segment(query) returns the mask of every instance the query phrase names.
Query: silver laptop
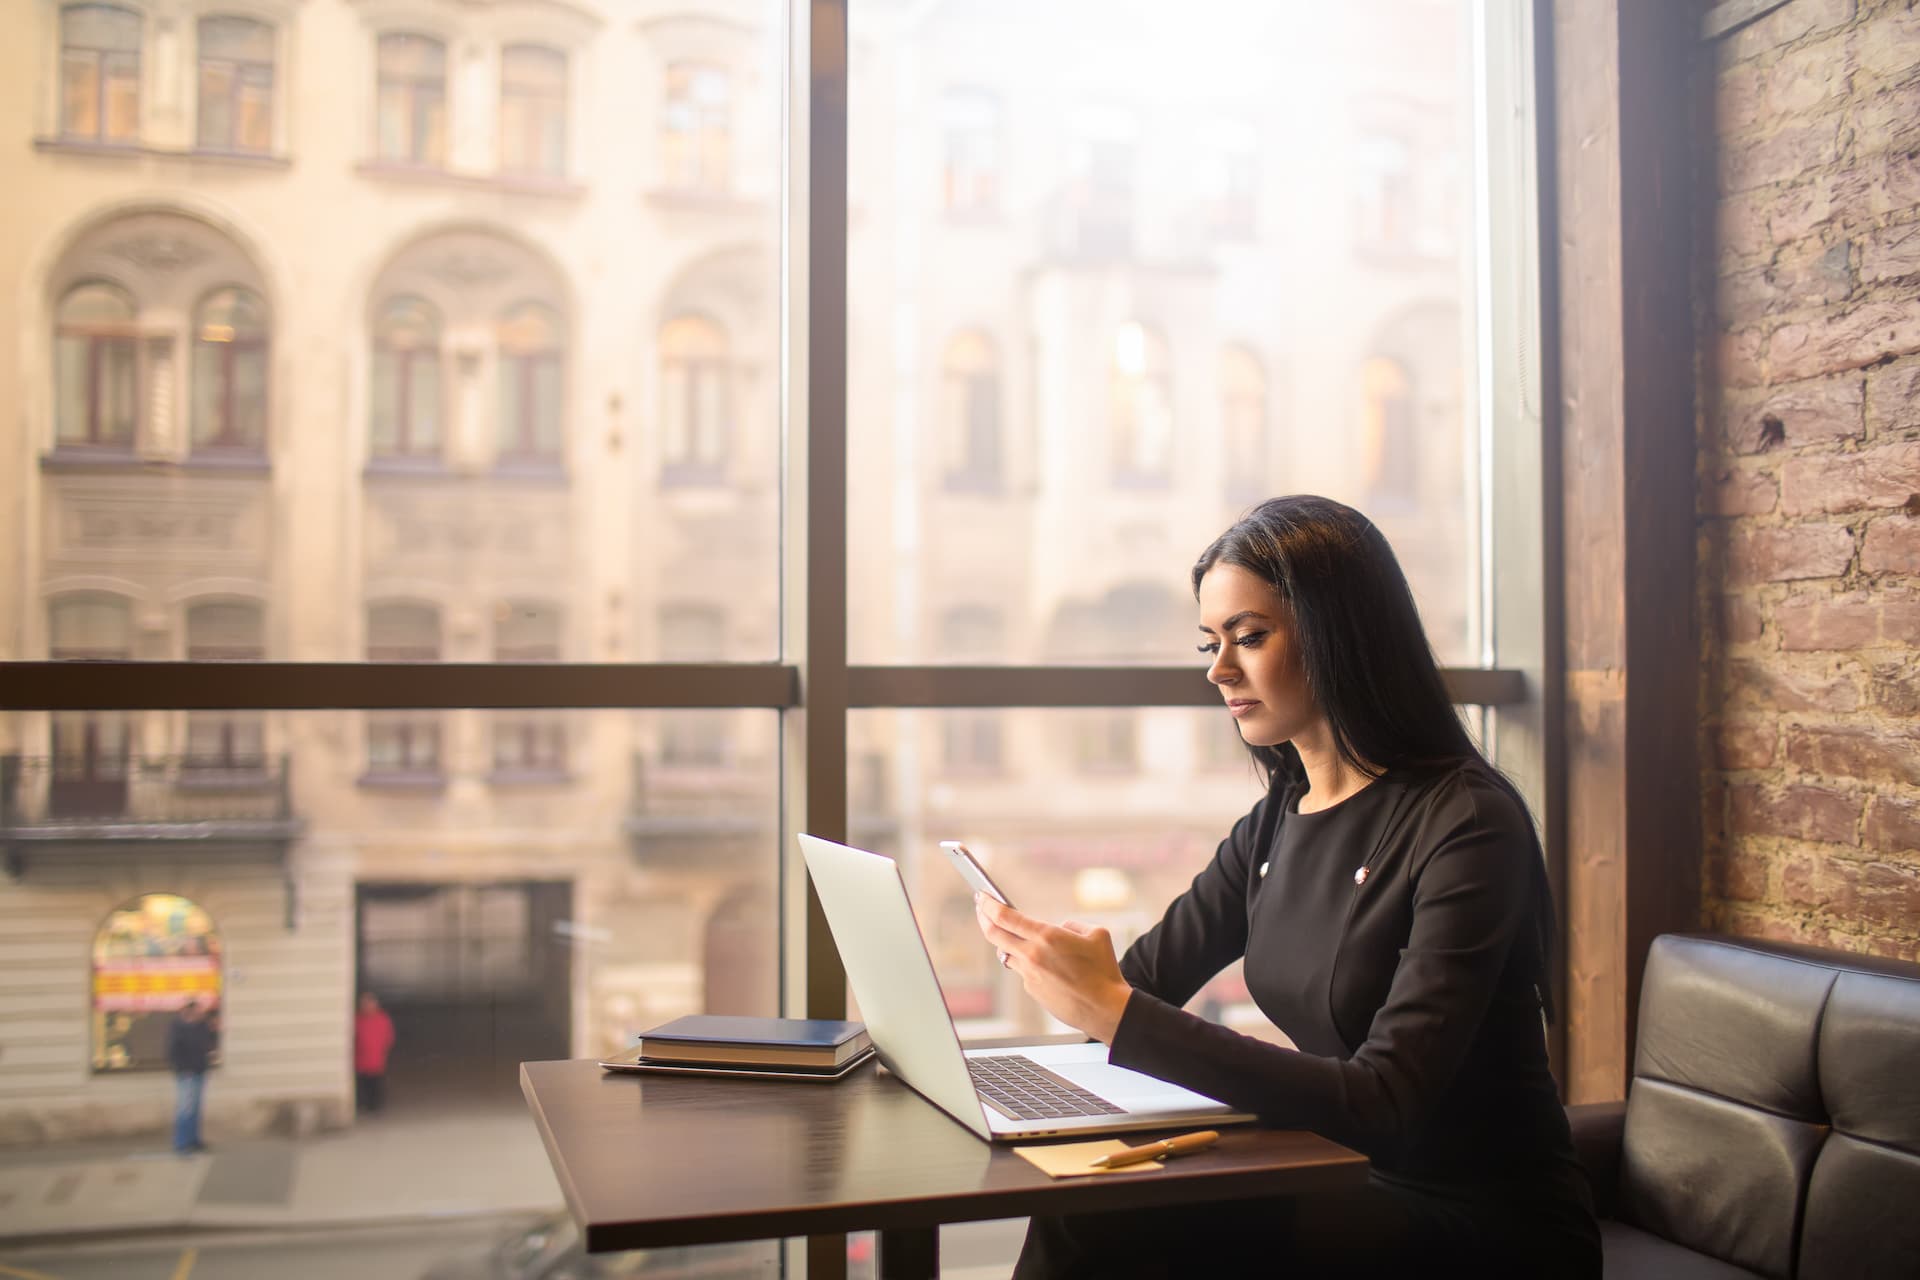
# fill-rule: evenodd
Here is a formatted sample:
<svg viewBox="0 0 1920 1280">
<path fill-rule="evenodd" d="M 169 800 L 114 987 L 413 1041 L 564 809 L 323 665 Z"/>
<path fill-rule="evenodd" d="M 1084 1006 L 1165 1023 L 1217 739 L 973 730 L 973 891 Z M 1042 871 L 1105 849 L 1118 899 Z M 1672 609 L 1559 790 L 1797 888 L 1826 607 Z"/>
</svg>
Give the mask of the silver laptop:
<svg viewBox="0 0 1920 1280">
<path fill-rule="evenodd" d="M 997 1142 L 1064 1135 L 1092 1135 L 1202 1123 L 1210 1127 L 1255 1120 L 1211 1098 L 1109 1063 L 1105 1044 L 1032 1045 L 962 1050 L 896 864 L 889 858 L 803 834 L 799 841 L 862 1015 L 880 1060 L 901 1080 L 981 1137 Z"/>
</svg>

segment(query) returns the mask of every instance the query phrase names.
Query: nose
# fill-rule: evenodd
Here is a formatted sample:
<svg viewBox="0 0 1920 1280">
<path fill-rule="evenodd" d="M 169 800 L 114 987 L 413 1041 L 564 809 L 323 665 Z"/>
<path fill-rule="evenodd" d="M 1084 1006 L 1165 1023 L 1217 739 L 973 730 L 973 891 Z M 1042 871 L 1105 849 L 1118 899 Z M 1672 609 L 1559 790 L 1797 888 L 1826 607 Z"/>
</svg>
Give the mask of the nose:
<svg viewBox="0 0 1920 1280">
<path fill-rule="evenodd" d="M 1231 660 L 1229 647 L 1223 643 L 1219 649 L 1212 657 L 1207 670 L 1207 680 L 1216 685 L 1230 684 L 1237 680 L 1237 669 Z"/>
</svg>

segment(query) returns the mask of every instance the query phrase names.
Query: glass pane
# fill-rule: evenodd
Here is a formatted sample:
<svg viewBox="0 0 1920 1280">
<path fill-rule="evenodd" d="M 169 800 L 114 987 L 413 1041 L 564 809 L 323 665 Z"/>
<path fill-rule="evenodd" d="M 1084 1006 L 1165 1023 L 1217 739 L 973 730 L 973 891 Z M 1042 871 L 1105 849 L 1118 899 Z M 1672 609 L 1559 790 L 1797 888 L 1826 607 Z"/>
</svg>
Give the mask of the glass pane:
<svg viewBox="0 0 1920 1280">
<path fill-rule="evenodd" d="M 62 335 L 55 340 L 55 404 L 57 441 L 61 444 L 77 444 L 87 442 L 89 435 L 90 397 L 89 352 L 92 342 L 84 337 Z"/>
<path fill-rule="evenodd" d="M 167 1026 L 193 997 L 218 1001 L 218 1055 L 206 1078 L 203 1137 L 214 1150 L 181 1169 L 194 1189 L 233 1152 L 267 1151 L 229 1191 L 208 1183 L 200 1206 L 232 1208 L 269 1233 L 323 1206 L 338 1219 L 387 1222 L 378 1244 L 345 1230 L 298 1242 L 300 1264 L 318 1275 L 747 1275 L 770 1246 L 661 1252 L 650 1267 L 618 1254 L 584 1264 L 516 1080 L 520 1061 L 599 1055 L 627 1048 L 638 1031 L 691 1012 L 772 1014 L 778 971 L 775 715 L 719 712 L 727 764 L 692 775 L 659 768 L 661 722 L 651 712 L 439 712 L 441 789 L 413 778 L 370 776 L 367 713 L 158 712 L 62 717 L 58 738 L 70 768 L 54 769 L 52 717 L 8 712 L 0 720 L 0 835 L 31 848 L 0 896 L 0 933 L 9 949 L 8 1105 L 14 1120 L 7 1233 L 40 1237 L 124 1221 L 127 1201 L 111 1196 L 76 1203 L 58 1188 L 72 1170 L 105 1186 L 147 1186 L 173 1135 L 175 1084 L 163 1063 Z M 25 1274 L 143 1276 L 156 1256 L 148 1239 L 143 1253 L 88 1241 L 89 1262 L 9 1248 L 5 1259 Z M 356 1083 L 356 998 L 372 992 L 393 1033 L 376 1092 Z M 285 1241 L 253 1239 L 251 1256 L 204 1241 L 196 1274 L 254 1276 L 284 1271 Z M 503 1213 L 452 1238 L 392 1221 Z M 103 823 L 122 833 L 110 851 L 97 848 Z M 144 893 L 186 900 L 147 910 Z M 449 1149 L 485 1152 L 485 1159 L 448 1159 Z"/>
<path fill-rule="evenodd" d="M 203 63 L 200 69 L 199 91 L 198 144 L 206 148 L 231 148 L 234 143 L 233 100 L 234 90 L 234 70 L 231 64 L 221 62 Z"/>
<path fill-rule="evenodd" d="M 108 54 L 104 60 L 106 78 L 104 136 L 109 142 L 133 142 L 138 140 L 140 104 L 139 58 L 132 54 Z"/>
<path fill-rule="evenodd" d="M 61 130 L 65 135 L 76 137 L 98 137 L 101 130 L 100 108 L 101 90 L 99 56 L 89 51 L 68 49 L 62 56 Z"/>
<path fill-rule="evenodd" d="M 113 6 L 94 4 L 80 4 L 65 6 L 61 12 L 62 43 L 68 47 L 138 53 L 141 43 L 141 18 L 135 11 Z"/>
<path fill-rule="evenodd" d="M 962 839 L 1022 910 L 1052 921 L 1072 919 L 1109 928 L 1120 950 L 1151 925 L 1210 859 L 1217 845 L 1262 794 L 1250 760 L 1224 710 L 1158 708 L 1105 711 L 1047 710 L 856 711 L 849 719 L 849 810 L 853 844 L 897 858 L 956 1024 L 962 1037 L 1061 1031 L 998 963 L 975 925 L 971 891 L 938 852 L 939 840 Z M 1279 1034 L 1249 1003 L 1236 967 L 1208 984 L 1189 1007 L 1254 1035 Z"/>
<path fill-rule="evenodd" d="M 266 23 L 239 17 L 221 16 L 202 19 L 199 24 L 199 51 L 202 58 L 219 58 L 258 63 L 271 63 L 274 59 L 273 28 Z"/>
<path fill-rule="evenodd" d="M 1164 601 L 1189 613 L 1186 571 L 1200 551 L 1257 499 L 1319 492 L 1360 508 L 1381 527 L 1401 558 L 1443 662 L 1477 661 L 1475 342 L 1470 186 L 1457 178 L 1474 163 L 1470 5 L 1409 0 L 1370 5 L 1262 6 L 1213 0 L 1172 8 L 1126 5 L 1126 20 L 1089 28 L 1076 8 L 987 0 L 971 5 L 852 11 L 849 167 L 849 581 L 852 658 L 860 662 L 925 662 L 939 649 L 936 620 L 959 604 L 1011 602 L 998 662 L 1058 662 L 1101 651 L 1128 661 L 1183 661 L 1191 620 L 1163 627 Z M 950 345 L 973 332 L 999 354 L 997 398 L 962 382 Z M 1368 362 L 1378 358 L 1405 369 L 1407 393 L 1389 402 L 1369 395 Z M 1150 611 L 1130 620 L 1112 613 L 1131 599 Z M 990 202 L 992 217 L 955 216 Z M 1043 51 L 1072 47 L 1071 66 Z"/>
<path fill-rule="evenodd" d="M 137 359 L 134 344 L 130 339 L 97 340 L 95 345 L 99 365 L 97 441 L 101 443 L 128 444 L 132 443 L 138 410 L 137 399 Z"/>
<path fill-rule="evenodd" d="M 239 90 L 238 117 L 233 146 L 239 150 L 264 153 L 272 148 L 272 83 L 270 77 L 244 79 Z"/>
</svg>

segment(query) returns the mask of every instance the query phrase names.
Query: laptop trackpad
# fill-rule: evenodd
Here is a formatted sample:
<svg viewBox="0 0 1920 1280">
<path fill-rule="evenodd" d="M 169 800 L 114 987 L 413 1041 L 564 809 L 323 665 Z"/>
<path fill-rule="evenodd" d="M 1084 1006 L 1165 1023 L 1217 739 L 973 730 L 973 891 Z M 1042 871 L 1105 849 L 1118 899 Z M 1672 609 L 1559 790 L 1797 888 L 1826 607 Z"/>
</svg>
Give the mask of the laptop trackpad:
<svg viewBox="0 0 1920 1280">
<path fill-rule="evenodd" d="M 1105 1045 L 1085 1046 L 1094 1053 L 1061 1054 L 1065 1061 L 1057 1060 L 1029 1051 L 1035 1060 L 1084 1089 L 1128 1110 L 1196 1108 L 1215 1107 L 1222 1105 L 1216 1100 L 1144 1074 L 1105 1062 Z"/>
</svg>

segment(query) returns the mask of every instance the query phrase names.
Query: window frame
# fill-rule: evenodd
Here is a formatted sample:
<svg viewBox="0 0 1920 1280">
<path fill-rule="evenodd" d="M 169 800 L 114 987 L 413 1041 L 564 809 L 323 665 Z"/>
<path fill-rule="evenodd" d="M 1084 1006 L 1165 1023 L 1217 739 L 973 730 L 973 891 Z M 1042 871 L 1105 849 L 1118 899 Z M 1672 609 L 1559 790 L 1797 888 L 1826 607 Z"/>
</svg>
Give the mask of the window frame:
<svg viewBox="0 0 1920 1280">
<path fill-rule="evenodd" d="M 538 663 L 515 666 L 505 680 L 497 663 L 396 661 L 209 664 L 120 660 L 78 664 L 57 660 L 0 662 L 0 706 L 24 710 L 112 713 L 152 710 L 406 710 L 420 721 L 469 708 L 774 710 L 781 713 L 780 898 L 783 1013 L 843 1017 L 846 980 L 792 837 L 800 830 L 845 840 L 849 802 L 848 712 L 866 708 L 1127 708 L 1217 706 L 1217 697 L 1189 666 L 850 665 L 847 641 L 847 0 L 818 0 L 790 7 L 786 123 L 786 170 L 806 179 L 789 187 L 782 261 L 783 424 L 781 650 L 777 663 Z M 1554 699 L 1540 529 L 1552 510 L 1543 491 L 1541 397 L 1535 392 L 1481 404 L 1483 664 L 1443 673 L 1455 702 L 1490 708 L 1492 754 L 1532 797 L 1550 831 L 1556 816 L 1540 796 L 1550 773 Z M 1510 361 L 1539 350 L 1540 195 L 1534 179 L 1534 113 L 1490 111 L 1482 104 L 1490 145 L 1519 155 L 1518 170 L 1480 211 L 1480 243 L 1512 246 L 1497 263 L 1482 253 L 1480 288 L 1489 330 L 1478 375 L 1482 387 L 1523 386 Z M 1533 10 L 1481 13 L 1491 69 L 1520 104 L 1532 103 Z"/>
<path fill-rule="evenodd" d="M 140 9 L 106 0 L 74 0 L 59 6 L 57 17 L 59 52 L 56 115 L 57 135 L 62 141 L 104 147 L 137 148 L 142 140 L 145 99 L 146 39 L 146 16 Z M 84 9 L 105 9 L 132 17 L 139 36 L 137 48 L 129 55 L 123 51 L 68 44 L 65 23 L 67 13 Z M 132 56 L 131 78 L 135 103 L 132 132 L 124 137 L 109 136 L 109 84 L 108 61 L 113 55 Z M 90 133 L 71 129 L 68 111 L 69 58 L 84 54 L 90 59 L 95 79 L 93 96 L 96 127 Z"/>
<path fill-rule="evenodd" d="M 433 171 L 444 171 L 449 165 L 452 134 L 450 79 L 447 63 L 452 58 L 448 40 L 429 31 L 398 27 L 377 31 L 374 42 L 374 156 L 377 164 Z M 419 40 L 438 47 L 441 63 L 438 78 L 387 70 L 382 56 L 390 40 Z M 386 152 L 383 109 L 390 88 L 398 91 L 404 104 L 407 141 L 404 155 L 390 155 Z M 436 93 L 441 118 L 438 155 L 426 155 L 421 129 L 423 101 L 429 88 Z"/>
<path fill-rule="evenodd" d="M 277 126 L 278 59 L 281 32 L 277 24 L 248 13 L 206 12 L 197 16 L 194 27 L 195 45 L 194 77 L 195 91 L 194 149 L 211 155 L 268 156 L 274 152 Z M 272 49 L 266 61 L 224 56 L 209 56 L 205 51 L 205 32 L 208 24 L 222 20 L 247 22 L 263 30 Z M 228 125 L 226 141 L 209 141 L 206 135 L 206 75 L 210 65 L 228 67 L 232 76 L 227 91 Z M 240 138 L 241 105 L 248 85 L 263 89 L 265 104 L 265 138 L 259 147 L 242 145 Z M 249 80 L 250 73 L 260 78 Z"/>
</svg>

